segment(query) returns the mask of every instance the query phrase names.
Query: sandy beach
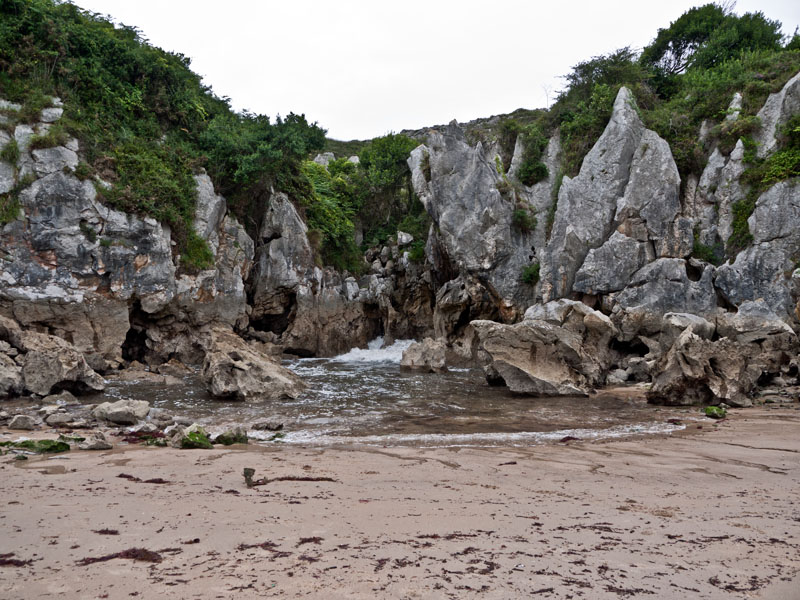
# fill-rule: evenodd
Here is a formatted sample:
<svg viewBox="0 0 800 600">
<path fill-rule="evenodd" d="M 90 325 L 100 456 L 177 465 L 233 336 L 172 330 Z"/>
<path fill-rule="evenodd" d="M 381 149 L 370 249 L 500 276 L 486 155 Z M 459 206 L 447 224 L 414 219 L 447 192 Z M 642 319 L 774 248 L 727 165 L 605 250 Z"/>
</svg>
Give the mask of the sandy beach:
<svg viewBox="0 0 800 600">
<path fill-rule="evenodd" d="M 207 451 L 127 446 L 104 452 L 74 452 L 16 462 L 10 455 L 0 459 L 0 557 L 0 596 L 7 599 L 60 598 L 560 598 L 756 598 L 791 600 L 800 598 L 800 412 L 793 407 L 740 410 L 723 422 L 699 421 L 680 434 L 601 443 L 580 442 L 523 448 L 414 449 L 410 448 L 307 448 L 249 445 Z M 255 468 L 255 478 L 273 479 L 266 485 L 247 488 L 242 469 Z"/>
</svg>

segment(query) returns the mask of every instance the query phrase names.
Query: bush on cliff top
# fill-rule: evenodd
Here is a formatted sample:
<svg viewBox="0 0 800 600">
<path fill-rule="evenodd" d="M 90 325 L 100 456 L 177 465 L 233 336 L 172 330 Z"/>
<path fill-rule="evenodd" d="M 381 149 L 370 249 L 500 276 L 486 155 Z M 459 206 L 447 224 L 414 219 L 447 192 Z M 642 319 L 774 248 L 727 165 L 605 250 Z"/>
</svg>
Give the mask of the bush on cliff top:
<svg viewBox="0 0 800 600">
<path fill-rule="evenodd" d="M 3 0 L 0 4 L 0 87 L 4 98 L 24 104 L 21 119 L 35 120 L 51 95 L 62 97 L 66 109 L 61 122 L 68 132 L 79 138 L 88 163 L 97 174 L 113 183 L 113 191 L 101 193 L 111 203 L 166 221 L 183 245 L 193 217 L 195 190 L 189 183 L 192 173 L 205 166 L 222 192 L 229 196 L 231 207 L 252 232 L 270 186 L 274 183 L 291 194 L 308 189 L 300 171 L 300 163 L 311 152 L 323 148 L 325 131 L 298 114 L 271 122 L 266 116 L 233 113 L 226 98 L 217 98 L 190 68 L 189 58 L 150 46 L 134 27 L 115 26 L 103 17 L 55 0 Z"/>
</svg>

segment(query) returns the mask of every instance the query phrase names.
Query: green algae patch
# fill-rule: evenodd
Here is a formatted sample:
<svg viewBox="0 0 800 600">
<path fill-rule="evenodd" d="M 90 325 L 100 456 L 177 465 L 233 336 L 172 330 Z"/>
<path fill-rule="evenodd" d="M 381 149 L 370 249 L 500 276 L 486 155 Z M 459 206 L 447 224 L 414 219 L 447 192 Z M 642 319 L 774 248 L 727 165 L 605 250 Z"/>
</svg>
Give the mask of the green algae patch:
<svg viewBox="0 0 800 600">
<path fill-rule="evenodd" d="M 180 445 L 181 449 L 213 449 L 213 446 L 204 430 L 197 430 L 186 433 L 181 440 Z"/>
<path fill-rule="evenodd" d="M 227 446 L 237 444 L 248 444 L 248 438 L 247 434 L 244 430 L 238 429 L 237 430 L 229 431 L 219 435 L 215 438 L 214 443 Z"/>
<path fill-rule="evenodd" d="M 709 406 L 705 408 L 705 415 L 710 418 L 715 419 L 721 419 L 726 418 L 727 414 L 726 409 L 716 406 Z"/>
<path fill-rule="evenodd" d="M 64 441 L 54 440 L 46 440 L 27 440 L 16 442 L 2 442 L 0 445 L 8 448 L 26 450 L 40 454 L 58 453 L 70 451 L 70 445 Z"/>
</svg>

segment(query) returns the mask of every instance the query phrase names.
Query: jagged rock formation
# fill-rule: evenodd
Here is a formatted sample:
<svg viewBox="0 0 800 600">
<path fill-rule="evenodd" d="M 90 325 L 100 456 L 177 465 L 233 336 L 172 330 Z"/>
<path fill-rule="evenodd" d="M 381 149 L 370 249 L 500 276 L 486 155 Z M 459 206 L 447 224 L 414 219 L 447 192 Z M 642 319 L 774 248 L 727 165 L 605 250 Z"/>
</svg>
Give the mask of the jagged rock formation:
<svg viewBox="0 0 800 600">
<path fill-rule="evenodd" d="M 55 148 L 30 150 L 30 140 L 60 118 L 60 105 L 42 112 L 39 124 L 17 126 L 12 136 L 21 152 L 15 165 L 0 162 L 0 194 L 14 190 L 28 174 L 35 180 L 19 193 L 21 216 L 0 228 L 0 315 L 20 324 L 29 342 L 0 325 L 0 395 L 96 389 L 101 374 L 134 360 L 156 367 L 172 359 L 203 366 L 203 375 L 214 395 L 234 398 L 297 395 L 303 387 L 270 356 L 282 350 L 305 356 L 335 355 L 376 337 L 430 339 L 408 351 L 407 365 L 441 371 L 447 362 L 482 359 L 490 380 L 527 394 L 585 394 L 603 384 L 652 380 L 654 402 L 716 401 L 745 406 L 758 382 L 790 372 L 794 367 L 800 274 L 795 268 L 800 255 L 798 180 L 780 182 L 761 194 L 748 221 L 752 244 L 719 267 L 692 256 L 698 243 L 713 249 L 719 259 L 730 253 L 736 203 L 746 198 L 744 144 L 712 149 L 704 173 L 682 185 L 668 143 L 643 125 L 630 90 L 620 88 L 609 123 L 574 178 L 564 177 L 555 199 L 561 142 L 555 134 L 542 155 L 549 177 L 529 188 L 516 180 L 525 150 L 519 139 L 507 173 L 494 143 L 470 144 L 458 123 L 420 133 L 423 142 L 408 159 L 413 185 L 432 221 L 423 263 L 412 262 L 407 233 L 365 254 L 365 273 L 359 277 L 319 266 L 301 213 L 280 190 L 269 193 L 253 240 L 232 216 L 207 175 L 198 173 L 194 231 L 210 246 L 214 266 L 195 273 L 182 268 L 167 226 L 104 206 L 98 193 L 104 182 L 80 181 L 74 174 L 81 152 L 76 139 Z M 755 136 L 760 157 L 775 151 L 776 130 L 800 110 L 800 73 L 768 100 L 759 114 L 762 126 Z M 521 209 L 536 217 L 535 225 L 521 226 L 513 214 Z M 743 97 L 736 95 L 726 120 L 738 119 Z M 538 265 L 538 276 L 522 280 L 523 269 Z M 43 366 L 56 350 L 66 360 Z M 0 149 L 13 138 L 0 131 Z M 316 162 L 326 165 L 333 157 L 320 154 Z M 548 233 L 546 214 L 555 215 Z"/>
<path fill-rule="evenodd" d="M 479 337 L 481 349 L 491 357 L 491 363 L 486 366 L 492 377 L 499 375 L 512 392 L 543 396 L 566 395 L 585 395 L 595 387 L 603 384 L 614 356 L 608 345 L 617 329 L 608 317 L 580 302 L 560 300 L 543 305 L 537 305 L 528 310 L 520 323 L 506 325 L 491 321 L 476 321 L 472 323 Z"/>
<path fill-rule="evenodd" d="M 432 233 L 443 263 L 450 263 L 463 282 L 471 279 L 480 283 L 496 299 L 501 308 L 509 312 L 534 300 L 533 288 L 520 280 L 521 269 L 534 257 L 534 233 L 513 227 L 512 217 L 516 201 L 498 189 L 505 175 L 498 172 L 499 155 L 496 146 L 484 147 L 480 142 L 473 148 L 467 143 L 463 130 L 454 122 L 442 130 L 431 130 L 425 143 L 414 150 L 408 162 L 412 172 L 412 182 L 415 190 L 433 221 Z"/>
<path fill-rule="evenodd" d="M 578 292 L 593 294 L 617 292 L 627 287 L 638 270 L 658 257 L 685 257 L 692 247 L 670 239 L 687 226 L 674 222 L 680 209 L 678 172 L 667 143 L 653 132 L 644 128 L 637 113 L 633 96 L 626 88 L 621 88 L 615 101 L 611 119 L 603 134 L 585 158 L 578 176 L 573 179 L 564 177 L 559 193 L 552 234 L 542 260 L 542 299 L 546 301 Z M 617 256 L 627 256 L 620 269 L 616 265 Z"/>
<path fill-rule="evenodd" d="M 545 304 L 530 308 L 521 324 L 509 325 L 479 321 L 471 323 L 480 336 L 479 354 L 488 357 L 487 378 L 502 378 L 512 391 L 536 394 L 581 394 L 604 382 L 606 374 L 614 370 L 614 380 L 653 379 L 650 401 L 667 403 L 724 402 L 737 406 L 747 406 L 757 383 L 793 369 L 791 357 L 797 352 L 797 338 L 790 324 L 795 325 L 799 275 L 792 275 L 800 250 L 797 230 L 799 193 L 797 180 L 780 182 L 761 194 L 748 224 L 754 242 L 720 268 L 690 257 L 695 242 L 724 249 L 732 232 L 734 203 L 745 198 L 747 190 L 740 179 L 745 169 L 741 139 L 728 157 L 715 147 L 700 181 L 689 181 L 682 201 L 677 169 L 667 143 L 641 124 L 631 93 L 623 87 L 617 96 L 609 125 L 585 159 L 577 178 L 564 178 L 559 194 L 553 231 L 541 258 L 541 299 Z M 763 125 L 757 136 L 762 157 L 775 148 L 775 129 L 800 110 L 800 73 L 769 99 L 759 114 Z M 614 328 L 601 345 L 575 334 L 576 328 L 559 318 L 544 319 L 540 316 L 555 314 L 564 304 L 547 302 L 559 298 L 580 299 L 609 316 Z M 735 96 L 728 120 L 737 119 L 742 100 Z"/>
<path fill-rule="evenodd" d="M 208 332 L 209 340 L 202 371 L 202 376 L 214 396 L 241 400 L 258 399 L 274 399 L 298 396 L 305 387 L 301 380 L 270 357 L 268 352 L 258 348 L 258 342 L 247 342 L 227 328 L 215 327 Z"/>
<path fill-rule="evenodd" d="M 3 164 L 3 187 L 11 190 L 31 175 L 35 180 L 19 192 L 20 215 L 0 229 L 0 244 L 3 254 L 0 264 L 0 314 L 13 319 L 25 329 L 20 343 L 11 342 L 2 359 L 3 395 L 25 391 L 43 396 L 65 386 L 78 391 L 102 389 L 102 380 L 89 365 L 100 372 L 119 367 L 126 358 L 141 359 L 156 364 L 177 355 L 187 362 L 201 362 L 206 349 L 199 341 L 198 329 L 210 325 L 230 327 L 246 325 L 248 309 L 245 285 L 252 264 L 254 243 L 228 210 L 224 199 L 215 193 L 211 180 L 204 174 L 196 175 L 197 197 L 194 227 L 198 235 L 207 242 L 215 260 L 212 268 L 195 273 L 181 272 L 179 256 L 174 253 L 169 228 L 150 218 L 142 218 L 109 208 L 99 201 L 95 185 L 102 187 L 104 182 L 81 181 L 70 172 L 78 165 L 78 143 L 74 139 L 59 147 L 30 151 L 30 139 L 60 117 L 60 110 L 45 109 L 37 126 L 18 125 L 13 135 L 20 150 L 16 165 Z M 0 144 L 10 143 L 7 135 Z"/>
</svg>

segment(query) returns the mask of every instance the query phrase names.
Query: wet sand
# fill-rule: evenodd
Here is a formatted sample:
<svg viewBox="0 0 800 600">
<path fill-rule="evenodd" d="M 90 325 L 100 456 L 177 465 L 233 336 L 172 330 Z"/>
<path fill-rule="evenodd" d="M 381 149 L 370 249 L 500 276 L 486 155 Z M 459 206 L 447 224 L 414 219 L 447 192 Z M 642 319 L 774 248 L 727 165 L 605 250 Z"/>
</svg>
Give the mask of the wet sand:
<svg viewBox="0 0 800 600">
<path fill-rule="evenodd" d="M 106 452 L 78 452 L 21 461 L 0 457 L 0 561 L 23 564 L 0 566 L 0 598 L 42 598 L 518 598 L 735 598 L 800 600 L 800 412 L 793 408 L 738 410 L 725 422 L 694 424 L 684 434 L 599 443 L 574 443 L 511 449 L 315 448 L 241 446 L 210 451 L 128 447 Z M 88 564 L 79 562 L 135 548 L 157 552 L 159 563 L 120 557 Z M 267 485 L 247 488 L 241 473 L 246 466 L 255 469 L 257 477 L 278 478 Z"/>
</svg>

